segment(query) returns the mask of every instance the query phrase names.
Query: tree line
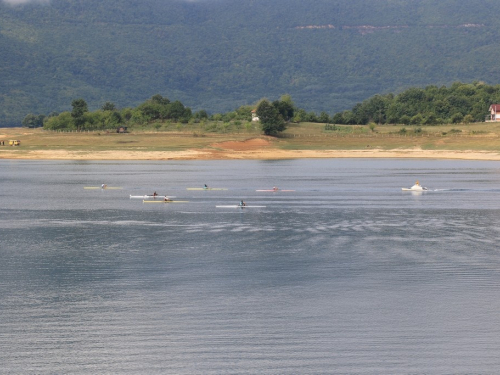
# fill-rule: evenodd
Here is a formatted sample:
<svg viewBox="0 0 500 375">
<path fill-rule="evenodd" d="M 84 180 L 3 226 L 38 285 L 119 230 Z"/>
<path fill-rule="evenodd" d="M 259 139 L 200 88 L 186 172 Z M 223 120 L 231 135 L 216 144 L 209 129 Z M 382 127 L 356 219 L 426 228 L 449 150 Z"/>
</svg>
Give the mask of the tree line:
<svg viewBox="0 0 500 375">
<path fill-rule="evenodd" d="M 173 122 L 183 124 L 207 121 L 225 122 L 238 121 L 252 121 L 252 111 L 255 110 L 257 116 L 263 132 L 267 135 L 274 135 L 286 129 L 286 124 L 294 119 L 295 113 L 295 105 L 289 95 L 284 95 L 278 100 L 272 102 L 267 99 L 261 99 L 256 106 L 244 105 L 234 111 L 222 114 L 209 115 L 205 110 L 194 112 L 179 101 L 171 101 L 158 93 L 135 108 L 128 107 L 120 110 L 111 102 L 105 102 L 99 110 L 89 111 L 87 102 L 81 98 L 71 101 L 72 110 L 60 113 L 54 112 L 46 116 L 30 114 L 26 115 L 22 122 L 25 127 L 43 127 L 48 130 L 75 130 L 79 131 L 112 129 L 117 127 L 150 124 L 160 125 L 165 122 Z"/>
<path fill-rule="evenodd" d="M 434 125 L 446 123 L 461 123 L 484 122 L 491 104 L 500 103 L 500 85 L 488 85 L 481 82 L 475 82 L 470 84 L 455 82 L 449 87 L 444 86 L 438 87 L 433 85 L 422 88 L 410 88 L 398 94 L 376 95 L 362 102 L 355 105 L 352 109 L 334 114 L 331 120 L 336 124 L 367 124 L 371 122 L 382 124 L 427 125 Z"/>
<path fill-rule="evenodd" d="M 261 99 L 256 105 L 244 105 L 230 112 L 209 115 L 205 109 L 194 112 L 179 101 L 171 101 L 159 94 L 154 95 L 143 103 L 134 108 L 129 107 L 119 110 L 112 102 L 106 102 L 100 109 L 90 112 L 85 99 L 76 99 L 72 101 L 72 111 L 42 115 L 27 114 L 21 125 L 28 127 L 42 127 L 52 130 L 103 130 L 126 125 L 131 126 L 155 123 L 174 122 L 183 124 L 210 121 L 228 123 L 238 121 L 251 122 L 253 109 L 257 116 L 263 132 L 267 135 L 274 135 L 285 130 L 288 122 L 312 122 L 329 124 L 362 125 L 370 123 L 414 125 L 434 125 L 446 123 L 467 123 L 484 121 L 491 104 L 500 103 L 500 85 L 493 86 L 478 82 L 469 84 L 457 82 L 448 87 L 428 86 L 424 88 L 410 88 L 398 94 L 376 95 L 356 105 L 350 110 L 337 113 L 332 116 L 325 112 L 318 114 L 296 107 L 290 95 L 284 95 L 278 100 Z"/>
</svg>

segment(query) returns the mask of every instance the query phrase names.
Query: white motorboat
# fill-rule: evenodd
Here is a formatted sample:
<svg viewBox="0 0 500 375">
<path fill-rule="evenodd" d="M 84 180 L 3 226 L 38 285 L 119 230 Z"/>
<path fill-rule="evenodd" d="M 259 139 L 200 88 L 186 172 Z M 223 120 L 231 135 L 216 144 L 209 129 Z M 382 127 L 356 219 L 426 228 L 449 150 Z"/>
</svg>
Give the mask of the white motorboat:
<svg viewBox="0 0 500 375">
<path fill-rule="evenodd" d="M 425 191 L 429 190 L 425 187 L 422 187 L 419 182 L 420 181 L 416 181 L 416 183 L 410 188 L 402 188 L 403 191 L 414 191 L 419 192 Z"/>
</svg>

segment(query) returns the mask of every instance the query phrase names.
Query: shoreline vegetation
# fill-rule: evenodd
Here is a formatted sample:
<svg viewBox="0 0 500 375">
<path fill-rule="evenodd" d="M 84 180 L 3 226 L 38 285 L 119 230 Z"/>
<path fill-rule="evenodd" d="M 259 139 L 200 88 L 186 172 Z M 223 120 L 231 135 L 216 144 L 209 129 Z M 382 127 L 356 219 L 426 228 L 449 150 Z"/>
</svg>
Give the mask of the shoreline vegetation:
<svg viewBox="0 0 500 375">
<path fill-rule="evenodd" d="M 7 144 L 15 137 L 20 146 L 0 149 L 0 158 L 9 159 L 121 160 L 268 159 L 361 157 L 366 158 L 440 158 L 500 160 L 500 123 L 488 121 L 495 115 L 485 116 L 487 103 L 498 102 L 500 85 L 490 86 L 480 82 L 465 84 L 456 81 L 450 88 L 429 86 L 424 89 L 411 88 L 399 94 L 376 95 L 354 106 L 352 110 L 338 113 L 331 117 L 324 111 L 319 116 L 296 107 L 288 93 L 273 102 L 263 98 L 254 106 L 244 105 L 230 113 L 209 115 L 204 109 L 194 113 L 179 101 L 174 101 L 157 94 L 135 108 L 117 109 L 114 103 L 106 102 L 100 109 L 90 112 L 84 99 L 72 100 L 72 112 L 52 113 L 48 116 L 28 114 L 22 122 L 24 128 L 0 135 L 0 140 L 7 138 Z"/>
<path fill-rule="evenodd" d="M 0 128 L 0 149 L 0 159 L 81 160 L 214 160 L 247 159 L 336 158 L 395 158 L 500 160 L 500 123 L 482 123 L 423 126 L 381 125 L 348 125 L 344 126 L 313 123 L 290 124 L 285 132 L 276 137 L 263 135 L 258 127 L 218 133 L 206 132 L 198 126 L 183 126 L 182 130 L 159 129 L 153 126 L 134 129 L 127 133 L 116 133 L 116 129 L 105 131 L 61 132 L 44 130 L 40 128 Z M 20 146 L 8 146 L 9 140 L 20 140 Z"/>
</svg>

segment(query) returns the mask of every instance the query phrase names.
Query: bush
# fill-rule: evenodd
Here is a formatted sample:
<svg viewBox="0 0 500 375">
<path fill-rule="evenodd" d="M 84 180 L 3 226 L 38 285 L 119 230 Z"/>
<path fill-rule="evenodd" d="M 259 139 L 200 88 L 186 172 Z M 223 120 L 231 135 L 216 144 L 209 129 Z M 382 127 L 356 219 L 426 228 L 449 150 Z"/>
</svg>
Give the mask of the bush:
<svg viewBox="0 0 500 375">
<path fill-rule="evenodd" d="M 463 120 L 463 115 L 460 113 L 456 113 L 452 115 L 450 121 L 455 124 L 457 123 L 461 123 Z"/>
<path fill-rule="evenodd" d="M 401 124 L 408 125 L 410 124 L 411 120 L 410 116 L 406 115 L 403 115 L 400 119 Z"/>
<path fill-rule="evenodd" d="M 468 114 L 463 118 L 463 122 L 466 124 L 469 124 L 473 122 L 474 120 L 473 116 L 469 114 Z"/>
<path fill-rule="evenodd" d="M 418 125 L 423 123 L 423 116 L 419 113 L 412 117 L 410 123 L 413 125 Z"/>
</svg>

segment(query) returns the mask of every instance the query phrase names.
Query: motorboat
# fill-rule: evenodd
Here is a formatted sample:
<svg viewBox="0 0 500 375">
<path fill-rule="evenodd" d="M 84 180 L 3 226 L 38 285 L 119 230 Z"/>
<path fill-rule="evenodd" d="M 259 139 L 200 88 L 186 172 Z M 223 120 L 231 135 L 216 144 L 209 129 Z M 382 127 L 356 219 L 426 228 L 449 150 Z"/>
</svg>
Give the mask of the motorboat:
<svg viewBox="0 0 500 375">
<path fill-rule="evenodd" d="M 419 182 L 420 181 L 416 181 L 416 183 L 410 188 L 402 188 L 403 191 L 414 191 L 419 192 L 425 191 L 429 190 L 425 187 L 422 187 Z"/>
</svg>

